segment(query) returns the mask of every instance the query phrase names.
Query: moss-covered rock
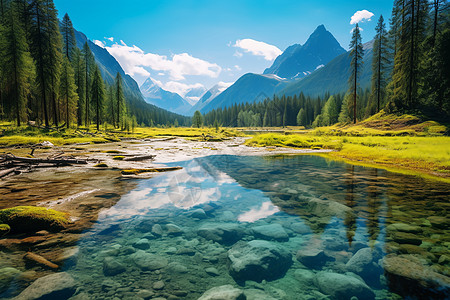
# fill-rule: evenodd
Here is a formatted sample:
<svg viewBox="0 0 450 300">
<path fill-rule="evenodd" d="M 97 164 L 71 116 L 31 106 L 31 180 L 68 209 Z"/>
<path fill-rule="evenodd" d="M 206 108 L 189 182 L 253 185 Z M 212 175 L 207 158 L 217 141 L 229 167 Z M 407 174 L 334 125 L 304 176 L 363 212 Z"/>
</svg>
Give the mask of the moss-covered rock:
<svg viewBox="0 0 450 300">
<path fill-rule="evenodd" d="M 64 229 L 67 224 L 69 223 L 68 214 L 43 207 L 25 206 L 16 206 L 18 207 L 9 208 L 0 210 L 0 224 L 4 223 L 10 226 L 12 232 L 33 232 L 42 230 L 57 231 Z"/>
<path fill-rule="evenodd" d="M 7 224 L 0 224 L 0 237 L 5 235 L 10 232 L 11 229 L 9 225 Z"/>
<path fill-rule="evenodd" d="M 0 294 L 6 291 L 9 287 L 11 283 L 21 272 L 18 270 L 14 268 L 10 267 L 0 268 Z"/>
</svg>

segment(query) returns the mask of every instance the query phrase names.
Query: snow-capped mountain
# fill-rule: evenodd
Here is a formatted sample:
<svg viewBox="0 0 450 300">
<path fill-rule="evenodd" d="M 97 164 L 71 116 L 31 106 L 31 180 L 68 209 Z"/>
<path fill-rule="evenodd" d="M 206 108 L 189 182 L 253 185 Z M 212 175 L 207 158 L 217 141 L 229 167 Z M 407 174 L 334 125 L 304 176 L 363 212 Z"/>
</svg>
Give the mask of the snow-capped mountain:
<svg viewBox="0 0 450 300">
<path fill-rule="evenodd" d="M 192 105 L 178 94 L 167 91 L 163 89 L 149 78 L 141 85 L 140 89 L 143 95 L 146 102 L 167 110 L 180 114 L 187 115 Z"/>
</svg>

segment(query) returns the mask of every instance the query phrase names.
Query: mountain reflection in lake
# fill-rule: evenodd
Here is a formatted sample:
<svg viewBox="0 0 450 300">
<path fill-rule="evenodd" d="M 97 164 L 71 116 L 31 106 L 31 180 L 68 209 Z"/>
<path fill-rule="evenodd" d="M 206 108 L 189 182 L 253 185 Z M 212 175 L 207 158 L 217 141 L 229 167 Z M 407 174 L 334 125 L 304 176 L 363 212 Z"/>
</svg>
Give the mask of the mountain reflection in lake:
<svg viewBox="0 0 450 300">
<path fill-rule="evenodd" d="M 448 184 L 330 161 L 314 156 L 264 157 L 212 156 L 180 163 L 185 169 L 138 182 L 138 187 L 126 195 L 113 207 L 102 213 L 96 226 L 80 241 L 77 260 L 68 262 L 64 269 L 77 280 L 79 299 L 127 299 L 148 299 L 160 297 L 167 299 L 197 299 L 209 290 L 202 299 L 228 293 L 237 299 L 242 293 L 249 299 L 381 299 L 397 299 L 399 295 L 422 299 L 445 299 L 449 294 L 450 241 L 448 216 L 450 188 Z"/>
</svg>

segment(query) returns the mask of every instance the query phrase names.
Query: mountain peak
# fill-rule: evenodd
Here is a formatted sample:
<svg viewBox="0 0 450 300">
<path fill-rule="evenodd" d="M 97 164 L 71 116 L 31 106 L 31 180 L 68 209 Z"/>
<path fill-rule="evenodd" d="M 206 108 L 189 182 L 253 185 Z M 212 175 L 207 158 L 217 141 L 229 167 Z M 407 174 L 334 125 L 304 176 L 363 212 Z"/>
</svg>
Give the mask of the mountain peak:
<svg viewBox="0 0 450 300">
<path fill-rule="evenodd" d="M 311 35 L 303 46 L 295 45 L 289 47 L 277 58 L 272 66 L 264 71 L 264 74 L 275 74 L 282 78 L 295 79 L 304 77 L 315 71 L 318 67 L 326 64 L 339 55 L 346 52 L 332 34 L 326 29 L 324 25 L 319 25 Z"/>
<path fill-rule="evenodd" d="M 319 25 L 315 30 L 314 33 L 325 32 L 327 31 L 324 25 L 323 24 Z"/>
</svg>

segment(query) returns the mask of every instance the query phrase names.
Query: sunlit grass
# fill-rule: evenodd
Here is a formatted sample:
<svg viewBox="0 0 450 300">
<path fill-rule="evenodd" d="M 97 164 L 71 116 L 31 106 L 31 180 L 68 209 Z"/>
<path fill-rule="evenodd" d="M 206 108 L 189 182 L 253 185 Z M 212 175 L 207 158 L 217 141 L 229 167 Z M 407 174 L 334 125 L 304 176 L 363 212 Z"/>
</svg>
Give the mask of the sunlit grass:
<svg viewBox="0 0 450 300">
<path fill-rule="evenodd" d="M 61 145 L 83 143 L 103 143 L 111 141 L 118 141 L 122 138 L 133 138 L 140 139 L 164 137 L 182 137 L 188 139 L 198 140 L 219 141 L 236 136 L 243 136 L 243 133 L 233 129 L 223 128 L 216 129 L 207 127 L 199 128 L 176 127 L 160 128 L 142 128 L 138 127 L 133 130 L 126 131 L 115 129 L 111 126 L 102 127 L 101 131 L 97 131 L 95 126 L 91 125 L 88 131 L 86 127 L 76 128 L 63 128 L 59 130 L 47 130 L 29 126 L 24 126 L 18 127 L 8 122 L 2 122 L 0 125 L 0 145 L 6 147 L 21 145 L 31 145 L 40 143 L 47 140 L 55 145 Z"/>
<path fill-rule="evenodd" d="M 440 136 L 430 136 L 426 137 L 416 136 L 364 136 L 366 137 L 317 135 L 313 133 L 298 135 L 266 134 L 258 135 L 247 141 L 247 144 L 253 146 L 276 146 L 281 147 L 334 149 L 337 152 L 332 152 L 326 155 L 332 158 L 341 158 L 349 161 L 360 162 L 393 168 L 400 168 L 409 169 L 434 175 L 446 178 L 450 178 L 450 137 Z"/>
</svg>

